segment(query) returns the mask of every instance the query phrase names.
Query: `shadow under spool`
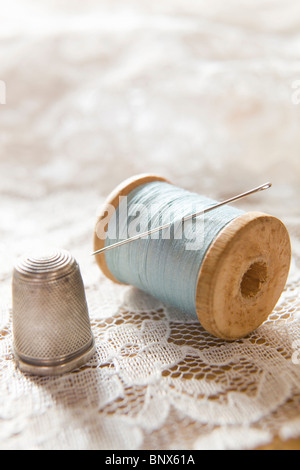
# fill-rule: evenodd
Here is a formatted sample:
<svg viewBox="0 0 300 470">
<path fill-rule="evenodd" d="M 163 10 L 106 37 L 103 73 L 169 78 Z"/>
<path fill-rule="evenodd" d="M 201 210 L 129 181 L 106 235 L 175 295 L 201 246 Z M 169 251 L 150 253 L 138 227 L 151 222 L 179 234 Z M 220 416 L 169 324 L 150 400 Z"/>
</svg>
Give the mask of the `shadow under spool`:
<svg viewBox="0 0 300 470">
<path fill-rule="evenodd" d="M 259 212 L 251 212 L 242 214 L 225 226 L 211 244 L 207 252 L 198 274 L 195 303 L 197 315 L 200 323 L 205 329 L 216 337 L 228 340 L 234 340 L 245 336 L 253 331 L 266 320 L 276 305 L 285 287 L 289 273 L 291 258 L 291 246 L 289 234 L 284 224 L 278 218 Z M 94 252 L 105 247 L 105 237 L 103 232 L 98 238 L 100 222 L 105 218 L 107 224 L 103 229 L 106 233 L 109 222 L 107 216 L 109 207 L 117 208 L 121 197 L 128 196 L 136 187 L 155 181 L 169 182 L 164 178 L 154 175 L 146 174 L 132 177 L 123 182 L 109 195 L 104 204 L 96 225 L 94 235 Z M 96 255 L 96 262 L 105 276 L 114 282 L 120 283 L 109 270 L 104 253 Z"/>
</svg>

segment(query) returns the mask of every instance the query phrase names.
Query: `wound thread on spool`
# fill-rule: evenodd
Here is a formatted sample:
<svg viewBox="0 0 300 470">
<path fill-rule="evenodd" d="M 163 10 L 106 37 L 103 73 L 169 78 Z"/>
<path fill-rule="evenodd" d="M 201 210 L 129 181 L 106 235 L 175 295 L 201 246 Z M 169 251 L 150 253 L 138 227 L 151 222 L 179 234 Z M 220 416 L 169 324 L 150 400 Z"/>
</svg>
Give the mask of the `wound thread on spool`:
<svg viewBox="0 0 300 470">
<path fill-rule="evenodd" d="M 160 236 L 144 238 L 97 255 L 96 259 L 99 266 L 108 278 L 118 283 L 134 285 L 166 303 L 186 312 L 198 319 L 204 328 L 215 336 L 229 340 L 244 337 L 265 321 L 277 303 L 287 281 L 291 257 L 290 239 L 286 228 L 282 222 L 275 217 L 257 212 L 246 213 L 238 209 L 228 206 L 217 209 L 204 216 L 200 224 L 191 223 L 182 227 L 175 224 L 182 216 L 193 212 L 193 207 L 202 208 L 215 204 L 215 202 L 203 196 L 175 187 L 163 178 L 152 175 L 141 175 L 125 181 L 108 197 L 96 225 L 94 237 L 94 251 L 98 250 L 130 235 L 128 230 L 133 222 L 136 227 L 139 223 L 141 232 L 147 227 L 159 225 L 161 221 L 160 216 L 174 219 L 173 229 L 167 238 L 162 231 Z M 134 215 L 139 207 L 147 207 L 146 216 L 142 216 L 134 221 Z M 191 241 L 193 234 L 197 243 L 191 249 L 187 249 L 187 242 Z M 126 196 L 126 211 L 122 210 L 120 202 Z M 178 236 L 178 232 L 185 232 L 184 237 Z M 116 220 L 119 230 L 116 234 Z M 116 210 L 112 214 L 111 207 Z"/>
</svg>

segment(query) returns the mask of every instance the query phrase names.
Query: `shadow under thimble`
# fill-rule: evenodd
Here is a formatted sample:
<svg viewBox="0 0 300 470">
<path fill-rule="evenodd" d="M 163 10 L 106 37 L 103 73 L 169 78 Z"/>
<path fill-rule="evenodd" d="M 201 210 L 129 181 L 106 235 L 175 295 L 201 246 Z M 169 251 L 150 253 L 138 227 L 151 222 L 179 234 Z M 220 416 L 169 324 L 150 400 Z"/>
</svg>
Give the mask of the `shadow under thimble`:
<svg viewBox="0 0 300 470">
<path fill-rule="evenodd" d="M 20 370 L 27 373 L 44 376 L 64 374 L 84 364 L 91 358 L 95 351 L 94 338 L 91 329 L 83 282 L 78 264 L 69 252 L 62 250 L 43 255 L 24 257 L 14 268 L 12 285 L 13 309 L 13 345 L 15 360 Z"/>
</svg>

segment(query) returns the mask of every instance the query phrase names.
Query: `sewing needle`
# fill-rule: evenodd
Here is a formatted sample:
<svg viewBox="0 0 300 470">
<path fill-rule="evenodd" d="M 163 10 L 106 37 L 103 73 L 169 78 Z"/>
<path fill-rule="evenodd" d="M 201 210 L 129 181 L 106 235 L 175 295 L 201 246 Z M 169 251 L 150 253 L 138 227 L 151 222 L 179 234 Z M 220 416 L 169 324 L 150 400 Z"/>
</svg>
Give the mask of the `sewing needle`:
<svg viewBox="0 0 300 470">
<path fill-rule="evenodd" d="M 187 221 L 191 219 L 207 213 L 223 206 L 231 203 L 261 191 L 264 191 L 272 187 L 272 183 L 265 183 L 265 184 L 233 197 L 211 206 L 203 210 L 184 217 L 181 220 L 182 223 Z M 170 227 L 174 222 L 169 222 L 165 224 L 129 238 L 115 243 L 107 246 L 103 248 L 92 253 L 91 256 L 96 255 L 121 246 L 134 241 L 145 237 L 152 234 Z"/>
</svg>

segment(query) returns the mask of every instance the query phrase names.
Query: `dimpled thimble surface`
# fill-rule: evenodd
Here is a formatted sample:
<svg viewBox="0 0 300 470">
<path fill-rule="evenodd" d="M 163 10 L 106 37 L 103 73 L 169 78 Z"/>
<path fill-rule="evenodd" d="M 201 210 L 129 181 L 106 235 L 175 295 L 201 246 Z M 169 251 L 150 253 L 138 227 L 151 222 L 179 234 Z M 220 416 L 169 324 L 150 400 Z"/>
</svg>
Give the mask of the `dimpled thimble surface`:
<svg viewBox="0 0 300 470">
<path fill-rule="evenodd" d="M 95 352 L 94 338 L 91 329 L 83 282 L 78 264 L 69 252 L 62 250 L 54 250 L 53 252 L 23 257 L 14 268 L 12 285 L 13 303 L 13 346 L 15 359 L 18 366 L 23 372 L 38 375 L 58 375 L 72 370 L 86 363 Z"/>
</svg>

